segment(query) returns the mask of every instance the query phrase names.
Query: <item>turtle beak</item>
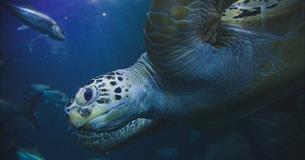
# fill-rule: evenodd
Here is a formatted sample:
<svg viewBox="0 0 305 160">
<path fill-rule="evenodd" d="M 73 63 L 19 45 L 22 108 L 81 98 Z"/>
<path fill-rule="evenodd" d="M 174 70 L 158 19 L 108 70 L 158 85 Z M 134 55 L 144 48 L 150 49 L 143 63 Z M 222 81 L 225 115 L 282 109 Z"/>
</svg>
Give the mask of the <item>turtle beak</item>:
<svg viewBox="0 0 305 160">
<path fill-rule="evenodd" d="M 74 127 L 79 128 L 83 126 L 86 122 L 86 121 L 78 112 L 74 110 L 75 111 L 71 111 L 68 116 L 69 121 Z"/>
</svg>

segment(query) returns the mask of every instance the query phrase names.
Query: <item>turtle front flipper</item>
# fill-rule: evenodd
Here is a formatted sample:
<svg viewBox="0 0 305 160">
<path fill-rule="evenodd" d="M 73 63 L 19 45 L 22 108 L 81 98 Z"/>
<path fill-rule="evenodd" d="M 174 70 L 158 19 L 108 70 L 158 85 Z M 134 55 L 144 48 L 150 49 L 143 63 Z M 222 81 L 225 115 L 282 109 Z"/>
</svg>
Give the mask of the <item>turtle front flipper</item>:
<svg viewBox="0 0 305 160">
<path fill-rule="evenodd" d="M 245 0 L 240 0 L 230 6 L 223 14 L 222 21 L 227 24 L 245 29 L 258 31 L 271 33 L 279 35 L 283 35 L 290 31 L 290 29 L 297 25 L 304 20 L 304 12 L 304 0 L 273 0 L 263 1 L 251 0 L 243 1 Z"/>
<path fill-rule="evenodd" d="M 205 52 L 215 52 L 218 50 L 211 44 L 215 43 L 217 34 L 216 30 L 220 22 L 223 11 L 231 5 L 236 0 L 154 0 L 148 15 L 145 27 L 145 39 L 147 52 L 156 69 L 160 74 L 174 79 L 185 80 L 191 80 L 198 79 L 198 71 L 203 69 L 197 66 L 203 63 L 202 62 L 205 56 Z"/>
</svg>

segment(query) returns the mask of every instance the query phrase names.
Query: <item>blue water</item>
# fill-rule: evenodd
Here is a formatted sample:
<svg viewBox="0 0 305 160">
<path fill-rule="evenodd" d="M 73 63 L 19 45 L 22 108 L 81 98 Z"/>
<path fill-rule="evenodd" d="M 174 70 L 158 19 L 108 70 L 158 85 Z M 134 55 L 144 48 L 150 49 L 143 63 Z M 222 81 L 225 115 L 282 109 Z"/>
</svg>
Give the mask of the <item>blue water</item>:
<svg viewBox="0 0 305 160">
<path fill-rule="evenodd" d="M 84 84 L 91 78 L 106 72 L 132 65 L 144 50 L 143 28 L 150 0 L 74 0 L 70 1 L 56 0 L 34 0 L 30 3 L 37 9 L 53 17 L 64 29 L 66 38 L 64 42 L 58 42 L 49 38 L 42 36 L 37 32 L 32 30 L 17 31 L 16 28 L 22 24 L 11 14 L 2 9 L 0 11 L 0 51 L 6 54 L 6 64 L 0 75 L 0 97 L 13 101 L 20 104 L 24 103 L 29 91 L 28 86 L 32 84 L 46 84 L 62 91 L 71 96 Z M 294 160 L 303 159 L 302 154 L 304 147 L 304 127 L 299 120 L 294 119 L 294 113 L 268 110 L 258 115 L 267 119 L 263 122 L 258 122 L 254 124 L 257 128 L 247 128 L 245 124 L 240 123 L 224 128 L 219 131 L 197 132 L 171 124 L 167 124 L 163 128 L 122 147 L 108 155 L 104 155 L 86 150 L 74 142 L 68 130 L 68 125 L 63 113 L 63 106 L 59 107 L 49 104 L 41 103 L 37 110 L 37 115 L 41 126 L 39 130 L 33 128 L 29 122 L 21 117 L 12 118 L 5 126 L 6 134 L 4 140 L 5 147 L 13 143 L 16 147 L 30 149 L 35 147 L 46 158 L 52 160 L 84 160 L 95 157 L 100 157 L 115 160 L 129 159 L 134 160 L 176 159 L 191 160 L 201 159 L 212 160 L 235 160 L 258 159 L 267 155 L 268 159 L 290 159 Z M 13 159 L 14 151 L 1 151 L 2 159 Z M 273 119 L 277 125 L 270 124 L 270 128 L 262 128 L 257 126 Z M 246 130 L 246 134 L 239 129 Z M 265 134 L 268 129 L 272 131 Z M 290 122 L 286 125 L 286 120 Z"/>
</svg>

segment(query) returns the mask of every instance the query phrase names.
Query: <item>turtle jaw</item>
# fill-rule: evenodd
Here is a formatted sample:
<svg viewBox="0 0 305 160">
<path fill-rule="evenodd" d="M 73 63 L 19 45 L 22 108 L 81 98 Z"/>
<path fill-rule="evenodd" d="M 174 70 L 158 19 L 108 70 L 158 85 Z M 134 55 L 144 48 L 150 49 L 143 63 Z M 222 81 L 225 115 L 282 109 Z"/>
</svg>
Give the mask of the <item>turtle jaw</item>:
<svg viewBox="0 0 305 160">
<path fill-rule="evenodd" d="M 110 110 L 108 114 L 98 116 L 87 121 L 81 128 L 84 130 L 102 132 L 106 132 L 119 129 L 128 124 L 131 120 L 131 116 L 125 116 L 131 112 L 124 112 L 123 110 L 113 109 L 111 110 Z M 119 118 L 112 121 L 112 119 L 117 118 L 118 116 Z"/>
<path fill-rule="evenodd" d="M 141 118 L 137 118 L 133 120 L 132 120 L 125 125 L 124 125 L 119 128 L 107 131 L 89 130 L 83 130 L 83 128 L 79 128 L 71 127 L 70 126 L 73 137 L 76 141 L 78 143 L 82 146 L 89 149 L 94 150 L 101 153 L 106 153 L 130 141 L 130 139 L 134 138 L 140 135 L 144 132 L 153 127 L 155 120 L 151 119 Z"/>
<path fill-rule="evenodd" d="M 67 117 L 69 121 L 71 131 L 73 136 L 77 143 L 84 147 L 101 153 L 105 153 L 110 151 L 128 142 L 134 138 L 140 135 L 146 131 L 154 126 L 155 119 L 146 116 L 142 113 L 148 113 L 143 109 L 145 105 L 137 100 L 133 101 L 126 101 L 122 100 L 117 103 L 105 105 L 99 105 L 95 102 L 82 106 L 76 100 L 72 100 L 71 104 L 68 104 L 65 111 Z"/>
<path fill-rule="evenodd" d="M 100 107 L 97 109 L 92 109 L 91 112 L 90 116 L 86 117 L 82 117 L 77 110 L 75 110 L 69 113 L 69 118 L 70 124 L 76 128 L 79 128 L 83 130 L 107 132 L 107 131 L 114 130 L 120 128 L 125 125 L 133 119 L 136 119 L 132 117 L 134 117 L 134 111 L 133 113 L 130 109 L 130 107 L 126 107 L 126 103 L 122 103 L 115 105 L 109 109 L 110 108 L 106 108 Z"/>
</svg>

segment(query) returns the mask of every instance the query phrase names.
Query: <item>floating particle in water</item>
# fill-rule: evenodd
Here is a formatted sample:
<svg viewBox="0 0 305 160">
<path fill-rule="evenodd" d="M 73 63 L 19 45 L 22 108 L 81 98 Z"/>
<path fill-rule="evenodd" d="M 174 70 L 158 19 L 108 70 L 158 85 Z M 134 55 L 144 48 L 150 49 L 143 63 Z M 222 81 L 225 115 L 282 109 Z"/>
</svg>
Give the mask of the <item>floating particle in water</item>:
<svg viewBox="0 0 305 160">
<path fill-rule="evenodd" d="M 102 12 L 102 16 L 104 17 L 108 15 L 107 14 L 106 12 Z"/>
</svg>

